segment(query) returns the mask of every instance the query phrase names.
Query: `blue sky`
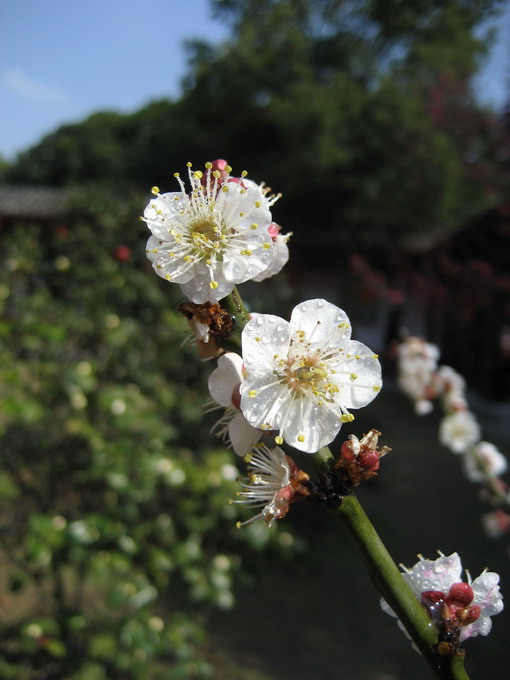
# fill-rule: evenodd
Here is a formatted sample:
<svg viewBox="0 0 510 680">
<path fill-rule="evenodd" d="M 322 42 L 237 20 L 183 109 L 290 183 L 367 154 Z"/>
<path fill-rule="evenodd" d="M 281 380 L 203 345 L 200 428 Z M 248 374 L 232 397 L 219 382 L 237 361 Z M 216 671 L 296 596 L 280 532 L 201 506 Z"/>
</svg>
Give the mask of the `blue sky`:
<svg viewBox="0 0 510 680">
<path fill-rule="evenodd" d="M 215 43 L 228 36 L 227 27 L 212 19 L 208 0 L 0 0 L 0 155 L 9 158 L 38 141 L 42 135 L 65 123 L 76 122 L 97 110 L 111 109 L 126 112 L 134 111 L 152 99 L 179 95 L 181 79 L 186 70 L 186 55 L 182 43 L 188 38 L 204 38 Z M 496 107 L 502 106 L 510 84 L 510 0 L 506 12 L 499 22 L 499 38 L 478 81 L 478 90 L 483 100 Z"/>
</svg>

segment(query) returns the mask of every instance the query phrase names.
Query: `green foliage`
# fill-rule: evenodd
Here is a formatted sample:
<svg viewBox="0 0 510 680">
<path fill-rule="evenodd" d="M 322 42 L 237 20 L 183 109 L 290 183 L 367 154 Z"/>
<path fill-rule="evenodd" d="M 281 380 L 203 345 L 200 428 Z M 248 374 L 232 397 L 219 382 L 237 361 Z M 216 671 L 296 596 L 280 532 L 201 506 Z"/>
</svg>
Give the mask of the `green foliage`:
<svg viewBox="0 0 510 680">
<path fill-rule="evenodd" d="M 236 456 L 213 442 L 200 405 L 206 400 L 205 377 L 212 367 L 197 361 L 193 348 L 182 344 L 187 332 L 184 318 L 177 314 L 178 291 L 153 276 L 142 249 L 146 230 L 135 220 L 144 199 L 117 198 L 99 185 L 71 191 L 71 212 L 64 224 L 56 226 L 17 225 L 3 235 L 0 291 L 0 553 L 10 606 L 8 615 L 3 617 L 0 647 L 0 676 L 14 680 L 36 677 L 105 680 L 166 677 L 211 678 L 212 668 L 202 654 L 206 616 L 211 607 L 229 608 L 233 603 L 232 584 L 245 565 L 247 552 L 271 548 L 288 551 L 288 536 L 281 542 L 278 532 L 237 531 L 238 508 L 227 503 L 236 491 Z M 166 670 L 159 676 L 158 663 Z"/>
</svg>

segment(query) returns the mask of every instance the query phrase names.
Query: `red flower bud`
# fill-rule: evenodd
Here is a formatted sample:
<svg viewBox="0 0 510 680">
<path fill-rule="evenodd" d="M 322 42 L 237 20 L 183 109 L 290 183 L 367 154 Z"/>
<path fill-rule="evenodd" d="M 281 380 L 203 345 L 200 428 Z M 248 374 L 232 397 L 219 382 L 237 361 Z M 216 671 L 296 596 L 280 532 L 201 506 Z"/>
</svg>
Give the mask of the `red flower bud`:
<svg viewBox="0 0 510 680">
<path fill-rule="evenodd" d="M 223 178 L 227 173 L 226 168 L 228 166 L 228 162 L 224 159 L 216 159 L 216 160 L 212 162 L 212 169 L 213 171 L 217 170 L 221 173 Z"/>
<path fill-rule="evenodd" d="M 378 452 L 375 450 L 361 450 L 359 454 L 357 459 L 360 465 L 364 468 L 368 470 L 375 470 L 379 469 L 379 461 L 380 457 Z"/>
<path fill-rule="evenodd" d="M 432 606 L 440 602 L 445 600 L 445 595 L 442 591 L 434 590 L 428 590 L 430 591 L 425 591 L 421 593 L 421 600 L 424 605 L 428 606 Z"/>
<path fill-rule="evenodd" d="M 354 461 L 356 457 L 351 440 L 347 440 L 342 443 L 341 449 L 341 457 L 346 461 Z"/>
<path fill-rule="evenodd" d="M 472 601 L 474 597 L 474 593 L 472 587 L 467 583 L 459 582 L 452 585 L 449 590 L 446 600 L 447 604 L 457 607 L 467 607 Z"/>
</svg>

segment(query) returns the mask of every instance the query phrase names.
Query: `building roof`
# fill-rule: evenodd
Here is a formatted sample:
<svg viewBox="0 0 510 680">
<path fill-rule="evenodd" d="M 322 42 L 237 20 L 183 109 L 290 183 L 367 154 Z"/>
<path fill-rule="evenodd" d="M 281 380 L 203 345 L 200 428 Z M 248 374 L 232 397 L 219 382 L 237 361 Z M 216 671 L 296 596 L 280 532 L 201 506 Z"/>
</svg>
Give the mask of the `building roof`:
<svg viewBox="0 0 510 680">
<path fill-rule="evenodd" d="M 0 219 L 49 219 L 56 218 L 62 215 L 66 206 L 66 198 L 65 191 L 59 188 L 44 186 L 0 185 Z"/>
</svg>

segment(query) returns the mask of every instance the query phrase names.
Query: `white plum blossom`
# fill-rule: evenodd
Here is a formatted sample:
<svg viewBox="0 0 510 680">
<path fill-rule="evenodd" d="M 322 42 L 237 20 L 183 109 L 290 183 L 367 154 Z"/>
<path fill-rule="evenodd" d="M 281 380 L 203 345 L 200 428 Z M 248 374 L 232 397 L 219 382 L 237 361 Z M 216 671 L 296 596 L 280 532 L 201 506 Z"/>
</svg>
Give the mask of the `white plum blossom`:
<svg viewBox="0 0 510 680">
<path fill-rule="evenodd" d="M 420 555 L 417 563 L 410 569 L 402 566 L 404 572 L 402 576 L 418 599 L 425 604 L 433 599 L 445 603 L 449 610 L 451 619 L 458 622 L 460 629 L 460 641 L 479 635 L 486 635 L 490 632 L 492 624 L 491 617 L 501 612 L 503 608 L 503 602 L 499 587 L 499 575 L 494 572 L 485 571 L 472 582 L 468 573 L 468 583 L 462 582 L 462 567 L 460 558 L 457 553 L 447 556 L 440 553 L 436 560 L 425 559 Z M 396 615 L 385 601 L 381 599 L 381 606 L 388 614 Z"/>
<path fill-rule="evenodd" d="M 451 367 L 443 364 L 438 370 L 438 376 L 442 384 L 444 390 L 454 391 L 460 394 L 464 394 L 466 387 L 465 379 L 456 370 Z"/>
<path fill-rule="evenodd" d="M 320 298 L 297 304 L 292 313 L 290 323 L 274 315 L 256 314 L 243 329 L 242 348 L 245 376 L 241 386 L 241 409 L 247 421 L 258 429 L 279 431 L 276 441 L 279 445 L 284 441 L 301 451 L 314 452 L 333 441 L 343 423 L 354 419 L 349 409 L 363 407 L 372 401 L 381 388 L 381 368 L 377 356 L 364 344 L 350 339 L 351 327 L 346 312 Z"/>
<path fill-rule="evenodd" d="M 464 378 L 454 369 L 448 366 L 441 366 L 437 373 L 438 382 L 442 392 L 442 401 L 444 412 L 451 413 L 461 410 L 466 410 L 468 406 L 465 394 L 466 386 Z"/>
<path fill-rule="evenodd" d="M 167 280 L 179 284 L 184 294 L 195 303 L 216 302 L 230 294 L 236 284 L 252 279 L 270 266 L 274 258 L 274 251 L 269 229 L 271 222 L 270 201 L 258 184 L 229 177 L 228 165 L 223 171 L 213 170 L 213 163 L 207 163 L 205 175 L 200 171 L 193 171 L 188 163 L 188 171 L 191 188 L 189 194 L 179 174 L 175 174 L 181 191 L 161 194 L 157 186 L 153 188 L 154 197 L 146 207 L 143 218 L 152 233 L 148 241 L 146 253 L 158 275 Z"/>
<path fill-rule="evenodd" d="M 446 416 L 441 420 L 439 430 L 439 437 L 441 444 L 450 449 L 453 453 L 460 454 L 464 453 L 473 445 L 480 440 L 481 433 L 479 425 L 474 415 L 468 410 L 460 410 Z"/>
<path fill-rule="evenodd" d="M 433 408 L 431 400 L 437 394 L 434 384 L 439 356 L 439 351 L 438 347 L 418 337 L 409 337 L 399 345 L 398 350 L 399 385 L 404 393 L 413 400 L 417 414 L 424 415 L 430 412 Z"/>
<path fill-rule="evenodd" d="M 508 532 L 510 528 L 510 515 L 499 509 L 482 515 L 482 525 L 487 535 L 493 538 L 499 538 Z"/>
<path fill-rule="evenodd" d="M 229 441 L 235 453 L 240 456 L 246 455 L 259 440 L 262 433 L 247 422 L 239 409 L 239 386 L 243 379 L 243 374 L 242 370 L 243 362 L 241 357 L 235 353 L 231 352 L 221 355 L 218 359 L 218 366 L 210 375 L 208 381 L 209 391 L 215 406 L 208 410 L 215 410 L 217 406 L 224 407 L 225 411 L 223 415 L 214 425 L 212 431 L 222 437 L 225 441 Z"/>
<path fill-rule="evenodd" d="M 262 507 L 262 511 L 243 523 L 238 523 L 239 527 L 261 519 L 269 526 L 277 519 L 283 518 L 289 509 L 289 505 L 296 493 L 291 482 L 298 472 L 296 464 L 278 447 L 271 449 L 264 445 L 258 443 L 245 458 L 248 464 L 248 483 L 242 483 L 242 490 L 236 493 L 239 498 L 235 502 L 257 507 Z"/>
<path fill-rule="evenodd" d="M 486 480 L 487 476 L 497 477 L 506 472 L 508 465 L 506 457 L 491 443 L 483 441 L 477 444 L 470 452 L 466 453 L 463 457 L 464 470 L 468 479 L 473 482 L 482 482 Z"/>
</svg>

